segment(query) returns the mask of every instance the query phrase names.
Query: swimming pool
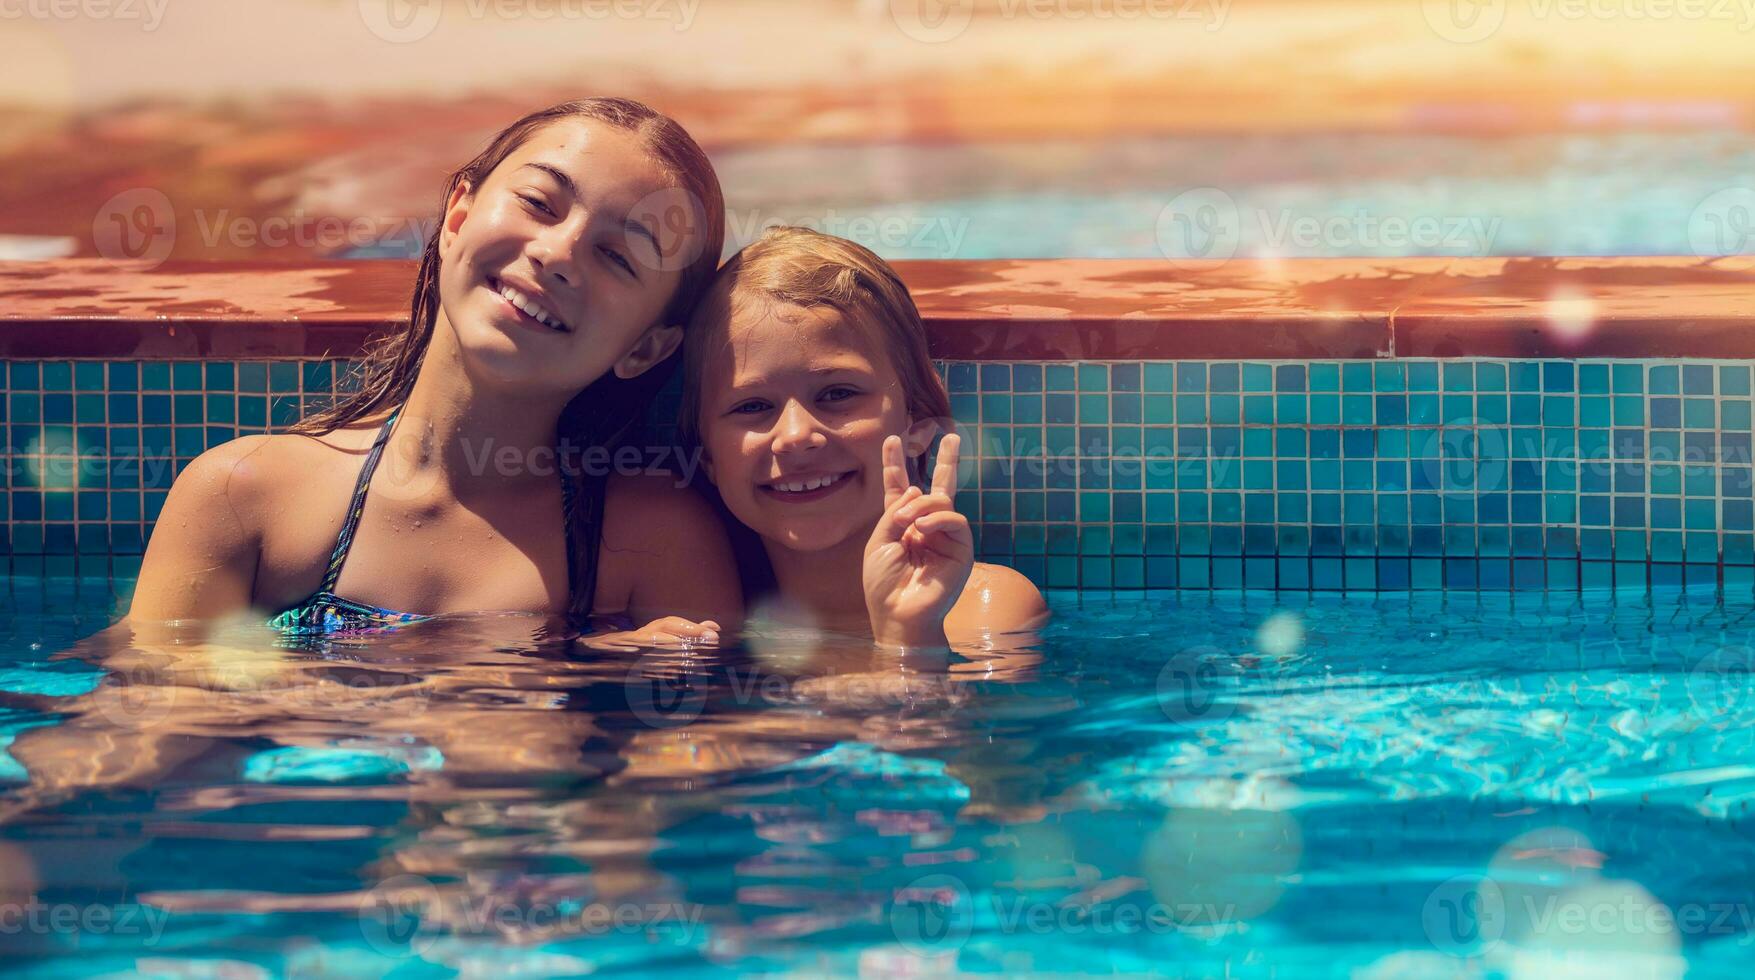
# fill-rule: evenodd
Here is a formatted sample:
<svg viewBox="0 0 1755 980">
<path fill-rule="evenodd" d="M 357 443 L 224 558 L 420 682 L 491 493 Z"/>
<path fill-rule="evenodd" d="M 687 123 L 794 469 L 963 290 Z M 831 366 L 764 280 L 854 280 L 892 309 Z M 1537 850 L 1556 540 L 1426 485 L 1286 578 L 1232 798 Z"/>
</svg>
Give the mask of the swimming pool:
<svg viewBox="0 0 1755 980">
<path fill-rule="evenodd" d="M 1155 973 L 1184 976 L 1741 977 L 1754 936 L 1749 754 L 1755 738 L 1755 601 L 1681 589 L 1639 594 L 1052 592 L 1056 618 L 1035 647 L 945 664 L 876 662 L 771 633 L 725 653 L 603 653 L 571 661 L 528 620 L 486 617 L 348 645 L 292 651 L 239 631 L 222 645 L 119 656 L 108 671 L 54 653 L 109 621 L 128 582 L 15 577 L 0 598 L 1 757 L 0 890 L 0 949 L 21 975 L 451 975 L 833 973 Z"/>
<path fill-rule="evenodd" d="M 754 240 L 767 225 L 801 224 L 858 241 L 887 259 L 1346 257 L 1369 256 L 1562 256 L 1711 255 L 1755 251 L 1755 141 L 1737 129 L 1494 136 L 1377 133 L 1154 136 L 980 142 L 800 143 L 724 148 L 713 155 L 728 198 L 727 254 Z M 350 257 L 417 257 L 424 240 L 389 220 L 384 240 L 343 250 Z"/>
</svg>

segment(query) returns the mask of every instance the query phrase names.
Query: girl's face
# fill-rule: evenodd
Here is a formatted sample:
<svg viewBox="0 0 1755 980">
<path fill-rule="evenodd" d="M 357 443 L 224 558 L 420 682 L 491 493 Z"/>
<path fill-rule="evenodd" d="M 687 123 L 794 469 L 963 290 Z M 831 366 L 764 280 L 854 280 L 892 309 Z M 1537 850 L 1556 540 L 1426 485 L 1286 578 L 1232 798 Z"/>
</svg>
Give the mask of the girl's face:
<svg viewBox="0 0 1755 980">
<path fill-rule="evenodd" d="M 477 187 L 459 186 L 449 200 L 440 237 L 440 291 L 442 310 L 466 363 L 498 381 L 531 393 L 550 391 L 569 397 L 614 368 L 623 377 L 635 376 L 672 353 L 681 337 L 681 327 L 656 323 L 678 287 L 688 247 L 701 247 L 689 222 L 666 221 L 665 204 L 675 205 L 685 193 L 634 134 L 594 120 L 577 118 L 556 121 L 535 132 Z"/>
<path fill-rule="evenodd" d="M 723 330 L 707 330 L 701 339 L 714 346 L 702 365 L 700 430 L 707 471 L 731 513 L 765 539 L 796 551 L 816 551 L 868 537 L 883 509 L 881 448 L 887 435 L 907 435 L 905 450 L 911 455 L 922 452 L 934 432 L 930 423 L 911 428 L 905 396 L 891 361 L 834 308 L 757 302 L 731 304 L 734 310 Z"/>
</svg>

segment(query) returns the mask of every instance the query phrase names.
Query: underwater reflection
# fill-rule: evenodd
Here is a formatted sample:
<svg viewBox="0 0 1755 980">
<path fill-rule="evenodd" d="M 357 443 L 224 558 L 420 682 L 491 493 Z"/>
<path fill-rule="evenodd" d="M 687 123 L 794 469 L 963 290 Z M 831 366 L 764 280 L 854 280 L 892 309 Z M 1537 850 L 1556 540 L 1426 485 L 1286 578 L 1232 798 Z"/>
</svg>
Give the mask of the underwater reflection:
<svg viewBox="0 0 1755 980">
<path fill-rule="evenodd" d="M 997 748 L 986 736 L 997 724 L 1017 731 L 1048 704 L 1035 700 L 984 712 L 981 691 L 1033 681 L 1041 658 L 1033 637 L 1003 637 L 975 649 L 932 656 L 880 651 L 863 641 L 801 631 L 755 631 L 724 648 L 626 649 L 583 639 L 535 616 L 445 616 L 388 634 L 295 642 L 251 624 L 140 629 L 120 624 L 59 655 L 94 667 L 87 690 L 62 696 L 9 695 L 58 720 L 21 732 L 8 748 L 30 781 L 0 798 L 0 819 L 26 832 L 101 806 L 101 800 L 139 800 L 151 832 L 94 844 L 80 854 L 80 878 L 94 887 L 127 888 L 152 863 L 154 839 L 208 838 L 352 848 L 354 865 L 313 876 L 329 887 L 275 887 L 237 868 L 219 888 L 149 887 L 139 897 L 154 908 L 196 915 L 355 913 L 377 905 L 412 906 L 422 929 L 450 937 L 482 934 L 523 945 L 590 931 L 582 917 L 531 911 L 606 902 L 678 909 L 685 895 L 666 865 L 667 833 L 694 822 L 729 818 L 752 823 L 780 852 L 811 836 L 810 819 L 796 820 L 762 798 L 823 782 L 830 769 L 810 761 L 837 751 L 896 761 L 896 753 L 943 749 L 942 768 L 973 812 L 1039 814 L 1035 774 L 1021 762 L 1032 744 L 1015 733 Z M 863 807 L 854 822 L 879 835 L 946 821 L 912 816 L 903 800 L 893 812 Z M 395 817 L 342 815 L 367 804 L 393 806 Z M 314 816 L 262 821 L 261 811 Z"/>
</svg>

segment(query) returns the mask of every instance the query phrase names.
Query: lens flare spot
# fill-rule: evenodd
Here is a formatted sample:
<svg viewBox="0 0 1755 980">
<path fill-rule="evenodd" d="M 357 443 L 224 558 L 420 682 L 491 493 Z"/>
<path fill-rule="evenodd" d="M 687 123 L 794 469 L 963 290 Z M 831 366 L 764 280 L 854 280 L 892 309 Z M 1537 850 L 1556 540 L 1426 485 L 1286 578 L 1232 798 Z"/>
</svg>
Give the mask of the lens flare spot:
<svg viewBox="0 0 1755 980">
<path fill-rule="evenodd" d="M 1544 304 L 1545 323 L 1549 334 L 1566 344 L 1577 343 L 1588 337 L 1595 329 L 1597 322 L 1597 305 L 1593 299 L 1575 288 L 1559 287 Z"/>
<path fill-rule="evenodd" d="M 1145 877 L 1156 899 L 1176 914 L 1178 922 L 1207 927 L 1234 926 L 1265 914 L 1277 904 L 1302 858 L 1302 831 L 1292 815 L 1283 811 L 1224 809 L 1173 809 L 1147 840 L 1142 856 Z"/>
<path fill-rule="evenodd" d="M 1255 635 L 1255 646 L 1264 654 L 1274 657 L 1290 657 L 1300 652 L 1305 644 L 1306 635 L 1303 621 L 1295 612 L 1283 611 L 1269 616 L 1258 628 Z"/>
<path fill-rule="evenodd" d="M 1621 880 L 1597 880 L 1556 893 L 1526 916 L 1530 929 L 1515 946 L 1506 949 L 1505 975 L 1513 980 L 1572 978 L 1596 980 L 1678 980 L 1686 973 L 1676 919 L 1671 909 L 1636 882 Z"/>
<path fill-rule="evenodd" d="M 799 604 L 773 598 L 759 603 L 750 610 L 744 631 L 744 644 L 764 669 L 786 675 L 807 668 L 822 650 L 824 638 L 810 610 Z"/>
<path fill-rule="evenodd" d="M 25 444 L 23 456 L 25 477 L 34 486 L 45 489 L 74 489 L 80 485 L 81 456 L 79 440 L 71 427 L 45 426 L 41 433 Z"/>
</svg>

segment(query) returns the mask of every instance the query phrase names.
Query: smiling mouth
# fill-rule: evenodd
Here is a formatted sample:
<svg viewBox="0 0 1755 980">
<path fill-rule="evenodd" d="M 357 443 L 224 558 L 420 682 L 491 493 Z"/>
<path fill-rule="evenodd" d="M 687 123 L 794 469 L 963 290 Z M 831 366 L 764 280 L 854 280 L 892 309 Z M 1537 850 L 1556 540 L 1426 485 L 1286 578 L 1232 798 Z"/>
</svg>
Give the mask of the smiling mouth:
<svg viewBox="0 0 1755 980">
<path fill-rule="evenodd" d="M 560 318 L 543 307 L 527 294 L 496 278 L 490 277 L 488 281 L 491 288 L 508 304 L 521 320 L 547 330 L 559 333 L 570 333 L 570 330 Z"/>
<path fill-rule="evenodd" d="M 845 484 L 855 471 L 846 471 L 841 473 L 796 480 L 777 481 L 760 485 L 761 489 L 775 498 L 795 502 L 815 499 L 824 496 Z"/>
</svg>

